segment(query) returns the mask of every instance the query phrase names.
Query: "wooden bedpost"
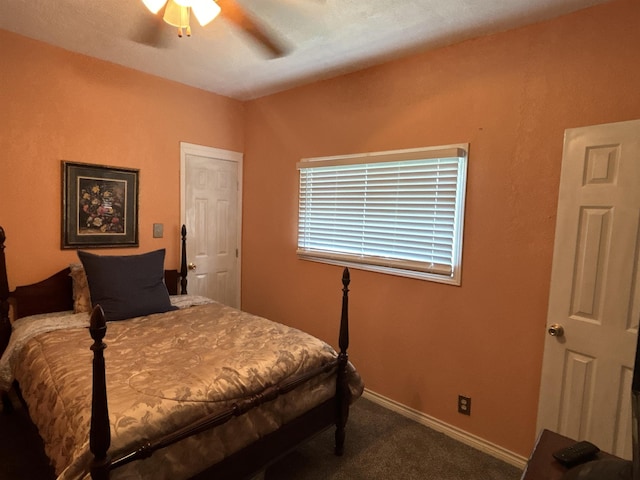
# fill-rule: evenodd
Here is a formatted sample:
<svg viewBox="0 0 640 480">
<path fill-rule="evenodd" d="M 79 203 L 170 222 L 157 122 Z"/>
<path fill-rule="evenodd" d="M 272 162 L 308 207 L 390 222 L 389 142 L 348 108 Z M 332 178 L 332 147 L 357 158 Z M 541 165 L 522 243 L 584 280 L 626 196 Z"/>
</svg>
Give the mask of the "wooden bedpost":
<svg viewBox="0 0 640 480">
<path fill-rule="evenodd" d="M 90 450 L 94 457 L 91 466 L 91 479 L 96 480 L 108 480 L 111 461 L 108 451 L 110 446 L 110 427 L 108 411 L 104 351 L 108 346 L 102 341 L 106 333 L 106 323 L 102 307 L 96 305 L 92 312 L 90 320 L 90 334 L 94 341 L 91 347 L 94 356 L 93 365 L 92 411 L 90 433 Z"/>
<path fill-rule="evenodd" d="M 187 276 L 188 272 L 187 263 L 186 242 L 186 238 L 187 232 L 186 227 L 183 223 L 181 230 L 181 240 L 182 244 L 181 249 L 181 263 L 180 272 L 181 278 L 180 282 L 181 286 L 181 295 L 187 295 Z"/>
<path fill-rule="evenodd" d="M 0 355 L 3 353 L 8 343 L 11 332 L 11 325 L 9 317 L 9 290 L 5 254 L 5 242 L 6 238 L 5 233 L 2 227 L 0 227 Z"/>
<path fill-rule="evenodd" d="M 6 237 L 3 228 L 0 226 L 0 357 L 8 345 L 12 329 L 9 314 L 9 290 L 5 256 L 4 250 Z M 12 405 L 7 392 L 0 392 L 3 407 L 3 411 L 7 412 L 12 411 Z"/>
<path fill-rule="evenodd" d="M 335 444 L 335 454 L 340 456 L 344 453 L 345 432 L 351 398 L 347 372 L 348 363 L 349 331 L 348 308 L 348 296 L 350 280 L 350 274 L 348 268 L 344 268 L 342 280 L 343 286 L 342 311 L 341 317 L 339 339 L 339 348 L 336 384 L 336 421 Z"/>
</svg>

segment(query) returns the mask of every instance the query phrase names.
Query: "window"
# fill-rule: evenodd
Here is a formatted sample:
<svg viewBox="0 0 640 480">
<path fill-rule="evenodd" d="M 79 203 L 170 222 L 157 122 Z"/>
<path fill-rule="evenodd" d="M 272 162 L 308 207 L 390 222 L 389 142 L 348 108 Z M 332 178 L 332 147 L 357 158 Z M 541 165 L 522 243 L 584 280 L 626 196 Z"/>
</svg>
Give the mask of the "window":
<svg viewBox="0 0 640 480">
<path fill-rule="evenodd" d="M 297 164 L 300 174 L 298 238 L 298 253 L 299 258 L 460 285 L 462 234 L 468 144 L 442 147 L 380 152 L 346 156 L 304 159 Z"/>
</svg>

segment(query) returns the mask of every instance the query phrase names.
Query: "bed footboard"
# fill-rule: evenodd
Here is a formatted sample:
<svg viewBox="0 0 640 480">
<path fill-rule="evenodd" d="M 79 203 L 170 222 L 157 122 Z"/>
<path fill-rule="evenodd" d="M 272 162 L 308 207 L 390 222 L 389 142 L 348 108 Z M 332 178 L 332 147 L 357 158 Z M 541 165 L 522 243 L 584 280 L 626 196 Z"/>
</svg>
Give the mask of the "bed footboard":
<svg viewBox="0 0 640 480">
<path fill-rule="evenodd" d="M 134 450 L 116 459 L 111 459 L 108 452 L 111 440 L 105 377 L 104 338 L 106 331 L 106 322 L 101 308 L 97 305 L 92 313 L 90 331 L 94 342 L 91 348 L 94 354 L 93 367 L 93 391 L 90 448 L 94 458 L 91 467 L 91 475 L 94 480 L 108 480 L 110 471 L 133 461 L 149 457 L 156 451 L 191 436 L 223 424 L 231 419 L 293 390 L 316 376 L 333 371 L 337 373 L 335 397 L 310 411 L 280 429 L 207 470 L 206 475 L 224 471 L 228 478 L 242 478 L 248 473 L 259 471 L 268 461 L 283 455 L 303 440 L 335 424 L 335 453 L 340 456 L 344 452 L 345 432 L 351 398 L 348 376 L 348 355 L 349 337 L 348 314 L 349 271 L 345 267 L 342 278 L 343 290 L 339 340 L 339 353 L 336 359 L 312 371 L 290 378 L 279 384 L 271 386 L 261 393 L 240 400 L 227 409 L 205 417 L 196 422 L 154 441 L 146 441 Z"/>
</svg>

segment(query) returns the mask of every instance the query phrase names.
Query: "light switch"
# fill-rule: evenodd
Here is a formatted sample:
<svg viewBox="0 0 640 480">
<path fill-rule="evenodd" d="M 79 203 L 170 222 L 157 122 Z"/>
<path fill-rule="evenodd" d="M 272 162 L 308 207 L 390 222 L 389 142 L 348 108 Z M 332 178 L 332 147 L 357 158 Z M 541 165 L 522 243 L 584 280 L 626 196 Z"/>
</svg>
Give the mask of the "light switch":
<svg viewBox="0 0 640 480">
<path fill-rule="evenodd" d="M 161 223 L 154 223 L 153 226 L 153 237 L 156 238 L 162 238 L 163 236 L 163 224 Z"/>
</svg>

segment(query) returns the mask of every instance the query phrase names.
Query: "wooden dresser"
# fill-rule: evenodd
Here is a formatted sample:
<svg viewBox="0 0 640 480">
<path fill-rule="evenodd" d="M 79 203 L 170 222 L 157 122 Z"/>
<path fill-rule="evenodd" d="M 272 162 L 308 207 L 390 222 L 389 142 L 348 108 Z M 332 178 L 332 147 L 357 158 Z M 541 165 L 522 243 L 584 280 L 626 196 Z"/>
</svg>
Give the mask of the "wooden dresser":
<svg viewBox="0 0 640 480">
<path fill-rule="evenodd" d="M 562 480 L 563 476 L 568 470 L 553 458 L 552 453 L 556 451 L 574 444 L 575 440 L 545 429 L 541 432 L 523 473 L 521 480 Z M 615 459 L 615 456 L 600 451 L 597 456 L 598 459 Z"/>
</svg>

